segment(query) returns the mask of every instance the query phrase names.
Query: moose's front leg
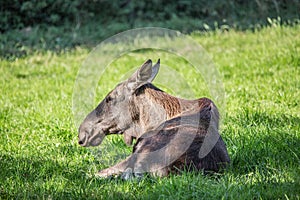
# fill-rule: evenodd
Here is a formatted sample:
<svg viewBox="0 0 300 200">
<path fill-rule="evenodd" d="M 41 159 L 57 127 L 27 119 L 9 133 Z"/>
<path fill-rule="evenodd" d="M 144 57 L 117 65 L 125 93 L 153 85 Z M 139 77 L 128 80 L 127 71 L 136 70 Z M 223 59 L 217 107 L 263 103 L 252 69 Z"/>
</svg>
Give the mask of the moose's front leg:
<svg viewBox="0 0 300 200">
<path fill-rule="evenodd" d="M 96 172 L 96 176 L 103 178 L 105 178 L 116 175 L 120 175 L 124 172 L 129 170 L 127 169 L 132 169 L 133 160 L 133 156 L 131 155 L 124 160 L 117 164 L 113 166 L 102 170 L 97 173 Z"/>
<path fill-rule="evenodd" d="M 122 175 L 122 178 L 126 180 L 131 178 L 134 176 L 138 177 L 142 176 L 143 173 L 147 172 L 151 172 L 152 175 L 161 177 L 169 175 L 168 174 L 168 168 L 167 166 L 163 167 L 165 163 L 161 161 L 161 162 L 155 160 L 154 161 L 152 156 L 146 153 L 136 154 L 134 153 L 128 157 L 124 160 L 117 164 L 111 167 L 102 170 L 97 173 L 96 176 L 103 178 L 107 178 L 111 176 L 118 175 Z"/>
<path fill-rule="evenodd" d="M 119 170 L 115 169 L 112 167 L 108 168 L 102 170 L 97 173 L 96 174 L 97 177 L 106 178 L 107 178 L 114 175 L 119 175 L 121 172 Z"/>
</svg>

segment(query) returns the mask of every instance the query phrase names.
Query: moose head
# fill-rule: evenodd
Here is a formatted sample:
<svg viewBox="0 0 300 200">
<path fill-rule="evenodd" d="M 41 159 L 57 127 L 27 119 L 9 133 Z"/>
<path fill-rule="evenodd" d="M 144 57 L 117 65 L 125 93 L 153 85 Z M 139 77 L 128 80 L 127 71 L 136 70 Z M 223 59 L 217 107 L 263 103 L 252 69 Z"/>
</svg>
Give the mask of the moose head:
<svg viewBox="0 0 300 200">
<path fill-rule="evenodd" d="M 79 127 L 79 144 L 84 147 L 91 146 L 95 146 L 100 145 L 106 134 L 124 134 L 125 141 L 128 145 L 132 143 L 132 139 L 137 137 L 138 132 L 143 132 L 148 127 L 138 124 L 140 112 L 136 102 L 137 90 L 142 86 L 153 81 L 159 70 L 160 64 L 160 60 L 152 67 L 152 62 L 149 58 L 131 77 L 117 85 L 91 113 L 90 112 Z M 141 98 L 140 101 L 144 101 Z"/>
</svg>

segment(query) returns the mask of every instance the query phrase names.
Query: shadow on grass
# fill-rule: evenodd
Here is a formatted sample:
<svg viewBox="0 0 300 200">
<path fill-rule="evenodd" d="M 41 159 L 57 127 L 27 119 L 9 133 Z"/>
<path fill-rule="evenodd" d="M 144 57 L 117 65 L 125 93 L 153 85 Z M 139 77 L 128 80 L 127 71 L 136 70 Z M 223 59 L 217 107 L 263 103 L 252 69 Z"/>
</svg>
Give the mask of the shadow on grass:
<svg viewBox="0 0 300 200">
<path fill-rule="evenodd" d="M 300 162 L 299 158 L 300 152 L 299 148 L 300 144 L 299 132 L 300 118 L 296 116 L 292 116 L 283 114 L 268 114 L 264 112 L 249 111 L 245 109 L 245 112 L 236 117 L 229 117 L 228 122 L 230 124 L 239 124 L 235 129 L 231 127 L 224 129 L 225 133 L 235 132 L 237 134 L 232 134 L 226 138 L 227 140 L 227 146 L 231 149 L 232 155 L 231 154 L 232 168 L 234 173 L 243 175 L 253 172 L 258 172 L 266 175 L 267 179 L 271 173 L 275 174 L 290 168 L 296 169 Z"/>
<path fill-rule="evenodd" d="M 147 198 L 157 199 L 159 197 L 178 197 L 187 198 L 206 197 L 211 199 L 225 197 L 238 197 L 242 194 L 249 198 L 262 196 L 267 198 L 280 197 L 284 194 L 294 197 L 298 196 L 297 189 L 299 185 L 299 152 L 300 141 L 296 134 L 299 130 L 300 118 L 286 115 L 272 115 L 262 112 L 249 112 L 245 111 L 240 116 L 228 118 L 227 124 L 238 123 L 238 135 L 226 135 L 227 146 L 231 153 L 232 163 L 228 170 L 216 178 L 215 176 L 205 176 L 200 173 L 187 173 L 181 176 L 173 175 L 165 179 L 147 178 L 140 182 L 125 182 L 119 179 L 106 180 L 87 176 L 92 161 L 77 159 L 73 162 L 74 154 L 78 149 L 72 146 L 60 147 L 57 151 L 67 156 L 65 160 L 56 160 L 54 155 L 47 155 L 36 157 L 19 157 L 9 153 L 0 153 L 0 197 L 6 199 L 24 198 L 29 199 L 41 198 L 64 199 L 130 199 L 134 198 L 138 199 Z M 249 177 L 250 182 L 241 184 L 240 177 Z M 219 188 L 217 193 L 211 193 L 215 188 Z M 230 128 L 226 128 L 224 132 L 231 132 Z M 250 178 L 255 175 L 255 180 Z"/>
<path fill-rule="evenodd" d="M 128 195 L 115 191 L 107 190 L 109 189 L 101 190 L 102 187 L 110 180 L 97 179 L 94 177 L 88 177 L 86 173 L 88 170 L 86 164 L 82 166 L 70 165 L 70 161 L 68 161 L 61 163 L 52 160 L 36 157 L 21 158 L 10 155 L 2 154 L 0 157 L 1 162 L 0 165 L 1 170 L 0 175 L 0 197 L 6 199 L 31 199 L 40 198 L 63 199 L 68 199 L 72 198 L 81 199 L 98 199 L 102 197 L 111 197 L 111 199 L 118 198 L 126 198 Z"/>
</svg>

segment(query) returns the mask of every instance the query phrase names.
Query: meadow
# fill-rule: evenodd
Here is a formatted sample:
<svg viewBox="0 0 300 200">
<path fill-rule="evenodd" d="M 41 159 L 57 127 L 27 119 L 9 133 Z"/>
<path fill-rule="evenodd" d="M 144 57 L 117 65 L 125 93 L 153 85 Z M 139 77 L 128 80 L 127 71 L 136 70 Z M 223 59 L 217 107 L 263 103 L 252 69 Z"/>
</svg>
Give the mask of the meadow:
<svg viewBox="0 0 300 200">
<path fill-rule="evenodd" d="M 73 88 L 77 73 L 89 53 L 90 49 L 79 46 L 64 52 L 57 53 L 49 50 L 34 51 L 27 55 L 14 59 L 0 58 L 0 168 L 0 199 L 300 199 L 300 193 L 300 78 L 300 26 L 275 25 L 256 30 L 249 31 L 217 30 L 205 33 L 201 32 L 194 32 L 189 35 L 207 50 L 221 75 L 225 90 L 226 109 L 222 118 L 221 134 L 227 146 L 232 163 L 223 173 L 206 176 L 201 173 L 190 173 L 184 172 L 180 175 L 173 175 L 164 178 L 148 177 L 126 181 L 119 179 L 100 179 L 94 176 L 97 171 L 106 167 L 130 153 L 131 148 L 126 146 L 120 136 L 108 136 L 100 147 L 90 148 L 79 147 L 77 139 L 77 127 L 73 124 L 72 101 Z M 148 58 L 147 52 L 133 52 L 114 61 L 109 69 L 120 69 L 122 74 Z M 99 81 L 95 105 L 117 84 L 118 79 L 111 70 L 106 72 L 106 76 Z M 180 73 L 186 78 L 198 97 L 210 95 L 198 86 L 199 79 L 193 76 L 188 67 L 183 67 Z M 161 52 L 161 60 L 166 57 L 173 61 L 168 66 L 186 65 L 181 59 Z"/>
</svg>

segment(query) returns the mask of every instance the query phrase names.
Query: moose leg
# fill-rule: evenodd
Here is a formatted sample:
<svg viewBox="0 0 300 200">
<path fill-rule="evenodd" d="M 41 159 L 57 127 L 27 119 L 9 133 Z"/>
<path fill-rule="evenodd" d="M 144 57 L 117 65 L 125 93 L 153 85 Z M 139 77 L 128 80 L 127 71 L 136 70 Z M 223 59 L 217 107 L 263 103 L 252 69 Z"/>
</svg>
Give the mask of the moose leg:
<svg viewBox="0 0 300 200">
<path fill-rule="evenodd" d="M 103 178 L 107 178 L 111 176 L 118 175 L 120 175 L 124 173 L 128 173 L 123 175 L 126 177 L 130 177 L 133 173 L 138 174 L 140 173 L 133 171 L 135 170 L 129 167 L 128 166 L 128 157 L 127 159 L 113 166 L 102 170 L 97 173 L 96 172 L 96 176 Z M 149 174 L 152 174 L 154 176 L 161 177 L 168 176 L 169 172 L 167 167 L 165 168 L 159 169 L 154 171 Z M 126 178 L 124 179 L 129 179 L 127 178 Z M 131 174 L 128 174 L 129 173 Z"/>
<path fill-rule="evenodd" d="M 134 151 L 129 157 L 117 164 L 109 168 L 100 171 L 97 175 L 101 177 L 106 177 L 114 175 L 118 175 L 126 172 L 130 173 L 139 174 L 149 172 L 155 176 L 167 176 L 169 171 L 168 167 L 175 161 L 185 152 L 186 152 L 189 146 L 194 139 L 196 134 L 192 133 L 198 130 L 193 128 L 184 128 L 177 130 L 176 134 L 172 133 L 173 129 L 163 131 L 156 134 L 148 135 L 144 138 L 140 138 L 137 142 L 134 147 Z"/>
<path fill-rule="evenodd" d="M 97 173 L 96 176 L 104 178 L 106 178 L 110 176 L 117 175 L 119 175 L 125 171 L 129 168 L 129 165 L 132 159 L 132 156 L 127 157 L 125 160 L 124 160 L 113 166 L 102 170 Z"/>
<path fill-rule="evenodd" d="M 161 177 L 163 177 L 168 176 L 169 172 L 168 167 L 163 168 L 159 169 L 158 169 L 152 172 L 151 173 L 152 176 Z"/>
<path fill-rule="evenodd" d="M 159 167 L 163 164 L 161 163 L 157 163 L 151 164 L 151 161 L 149 157 L 145 157 L 141 154 L 136 154 L 134 153 L 128 157 L 124 160 L 117 164 L 111 167 L 102 170 L 97 173 L 96 176 L 100 177 L 105 178 L 115 175 L 121 175 L 122 173 L 122 176 L 128 177 L 132 176 L 133 173 L 138 176 L 146 172 L 150 172 L 152 175 L 161 177 L 169 175 L 168 174 L 168 166 L 164 167 Z M 129 178 L 124 178 L 127 179 Z"/>
</svg>

